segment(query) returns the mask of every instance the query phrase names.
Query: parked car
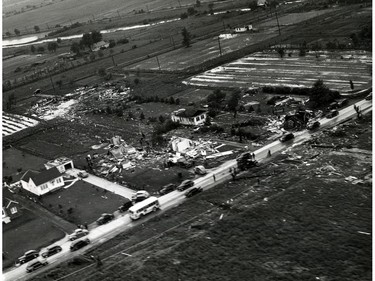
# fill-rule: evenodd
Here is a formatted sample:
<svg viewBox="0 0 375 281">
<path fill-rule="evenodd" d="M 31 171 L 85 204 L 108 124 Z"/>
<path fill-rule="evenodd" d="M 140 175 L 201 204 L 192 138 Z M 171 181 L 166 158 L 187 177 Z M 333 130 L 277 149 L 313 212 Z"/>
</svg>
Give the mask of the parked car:
<svg viewBox="0 0 375 281">
<path fill-rule="evenodd" d="M 194 188 L 193 188 L 187 192 L 185 194 L 186 197 L 188 198 L 193 196 L 198 193 L 202 192 L 204 190 L 200 187 L 196 187 Z"/>
<path fill-rule="evenodd" d="M 30 250 L 26 252 L 25 253 L 25 254 L 17 259 L 16 264 L 16 265 L 20 265 L 30 261 L 38 257 L 39 255 L 40 254 L 36 251 L 34 250 Z"/>
<path fill-rule="evenodd" d="M 338 102 L 334 101 L 336 102 L 332 102 L 329 106 L 328 109 L 331 110 L 339 108 L 339 106 Z"/>
<path fill-rule="evenodd" d="M 365 97 L 365 100 L 372 100 L 372 93 L 371 93 Z"/>
<path fill-rule="evenodd" d="M 337 110 L 331 110 L 326 116 L 326 118 L 332 118 L 340 114 L 339 113 Z"/>
<path fill-rule="evenodd" d="M 344 106 L 348 105 L 349 102 L 348 99 L 345 98 L 337 101 L 338 105 L 340 108 Z"/>
<path fill-rule="evenodd" d="M 62 251 L 62 250 L 61 246 L 55 245 L 56 246 L 52 246 L 48 248 L 44 251 L 41 254 L 42 257 L 45 258 L 49 257 L 53 255 Z"/>
<path fill-rule="evenodd" d="M 87 173 L 88 172 L 82 171 L 77 174 L 80 178 L 86 178 L 90 175 Z"/>
<path fill-rule="evenodd" d="M 207 172 L 204 166 L 200 165 L 201 166 L 196 166 L 194 169 L 194 171 L 196 174 L 203 175 L 207 174 Z"/>
<path fill-rule="evenodd" d="M 281 143 L 282 142 L 285 142 L 290 140 L 294 138 L 294 134 L 292 133 L 289 133 L 285 134 L 279 139 Z"/>
<path fill-rule="evenodd" d="M 44 266 L 48 265 L 48 261 L 44 259 L 42 260 L 43 259 L 40 259 L 33 261 L 28 264 L 26 268 L 26 272 L 30 273 L 31 272 L 35 270 Z"/>
<path fill-rule="evenodd" d="M 134 203 L 140 202 L 150 197 L 150 195 L 147 191 L 141 190 L 142 191 L 138 191 L 132 195 L 132 201 L 136 202 Z"/>
<path fill-rule="evenodd" d="M 107 223 L 112 220 L 114 219 L 114 215 L 113 214 L 103 213 L 100 218 L 96 221 L 98 225 L 101 225 Z"/>
<path fill-rule="evenodd" d="M 125 202 L 118 208 L 119 212 L 126 212 L 132 205 L 133 207 L 133 203 L 129 200 L 128 200 Z"/>
<path fill-rule="evenodd" d="M 182 191 L 183 191 L 194 185 L 194 182 L 190 180 L 184 180 L 177 188 L 177 190 Z"/>
<path fill-rule="evenodd" d="M 175 190 L 176 189 L 176 185 L 171 183 L 169 184 L 168 184 L 162 187 L 162 188 L 159 192 L 160 195 L 164 195 L 169 193 Z"/>
<path fill-rule="evenodd" d="M 75 251 L 89 244 L 90 242 L 91 241 L 87 238 L 84 239 L 78 240 L 74 242 L 72 242 L 71 246 L 70 244 L 70 249 L 71 251 Z"/>
<path fill-rule="evenodd" d="M 69 240 L 72 241 L 73 241 L 84 236 L 88 235 L 89 231 L 85 229 L 79 229 L 81 228 L 77 229 L 74 232 L 68 236 Z"/>
<path fill-rule="evenodd" d="M 319 121 L 315 121 L 315 122 L 308 123 L 307 125 L 307 129 L 310 130 L 314 130 L 320 127 L 320 123 Z"/>
</svg>

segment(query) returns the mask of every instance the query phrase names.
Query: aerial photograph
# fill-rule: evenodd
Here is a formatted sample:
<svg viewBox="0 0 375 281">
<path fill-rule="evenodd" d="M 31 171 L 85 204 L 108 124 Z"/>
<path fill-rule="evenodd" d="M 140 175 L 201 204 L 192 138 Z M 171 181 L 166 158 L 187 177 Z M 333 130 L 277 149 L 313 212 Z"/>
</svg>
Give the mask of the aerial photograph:
<svg viewBox="0 0 375 281">
<path fill-rule="evenodd" d="M 372 0 L 2 0 L 2 281 L 372 281 Z"/>
</svg>

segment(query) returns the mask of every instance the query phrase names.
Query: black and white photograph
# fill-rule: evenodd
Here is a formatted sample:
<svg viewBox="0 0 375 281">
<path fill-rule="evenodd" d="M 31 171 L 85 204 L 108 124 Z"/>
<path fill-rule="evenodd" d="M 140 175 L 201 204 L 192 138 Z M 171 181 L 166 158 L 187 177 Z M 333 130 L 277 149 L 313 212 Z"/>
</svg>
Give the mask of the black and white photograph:
<svg viewBox="0 0 375 281">
<path fill-rule="evenodd" d="M 372 0 L 2 0 L 2 281 L 368 281 L 372 281 L 372 198 L 372 136 L 372 32 Z"/>
</svg>

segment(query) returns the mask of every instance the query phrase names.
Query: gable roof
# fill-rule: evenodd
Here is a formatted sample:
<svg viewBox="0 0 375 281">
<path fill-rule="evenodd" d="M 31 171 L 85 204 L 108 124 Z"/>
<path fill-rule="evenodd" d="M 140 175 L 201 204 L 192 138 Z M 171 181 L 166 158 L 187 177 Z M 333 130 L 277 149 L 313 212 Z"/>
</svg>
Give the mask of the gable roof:
<svg viewBox="0 0 375 281">
<path fill-rule="evenodd" d="M 13 195 L 7 188 L 3 188 L 2 207 L 8 209 L 11 203 L 14 203 L 19 204 L 18 202 L 14 200 Z"/>
<path fill-rule="evenodd" d="M 29 182 L 30 178 L 32 179 L 36 186 L 38 186 L 52 180 L 57 178 L 61 176 L 61 174 L 56 167 L 53 167 L 53 168 L 39 172 L 37 172 L 29 170 L 22 176 L 21 180 L 28 182 Z"/>
<path fill-rule="evenodd" d="M 187 110 L 177 113 L 176 116 L 181 117 L 195 117 L 207 112 L 206 110 L 198 109 L 187 109 Z"/>
</svg>

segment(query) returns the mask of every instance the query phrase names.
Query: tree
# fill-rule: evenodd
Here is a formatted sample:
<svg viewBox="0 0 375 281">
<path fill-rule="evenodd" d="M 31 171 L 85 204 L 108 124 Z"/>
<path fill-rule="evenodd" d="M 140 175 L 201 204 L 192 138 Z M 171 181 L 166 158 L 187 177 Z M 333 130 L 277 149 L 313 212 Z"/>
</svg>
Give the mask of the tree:
<svg viewBox="0 0 375 281">
<path fill-rule="evenodd" d="M 101 35 L 100 31 L 93 30 L 91 33 L 92 42 L 95 43 L 102 41 L 102 33 Z"/>
<path fill-rule="evenodd" d="M 196 4 L 195 5 L 196 7 L 200 7 L 201 5 L 201 1 L 200 0 L 196 0 Z"/>
<path fill-rule="evenodd" d="M 190 47 L 191 35 L 187 30 L 185 26 L 182 31 L 183 41 L 184 42 L 182 42 L 185 47 Z"/>
<path fill-rule="evenodd" d="M 14 32 L 16 35 L 17 36 L 19 36 L 21 32 L 16 28 L 15 27 Z"/>
<path fill-rule="evenodd" d="M 219 108 L 220 106 L 220 105 L 225 98 L 226 94 L 224 93 L 219 89 L 215 89 L 212 94 L 210 94 L 207 98 L 207 102 L 210 106 L 212 108 Z"/>
<path fill-rule="evenodd" d="M 58 48 L 58 44 L 55 42 L 49 42 L 47 46 L 47 49 L 51 52 L 56 52 L 57 48 Z"/>
<path fill-rule="evenodd" d="M 206 126 L 210 126 L 211 124 L 211 117 L 209 116 L 207 116 L 205 121 L 204 124 Z"/>
<path fill-rule="evenodd" d="M 63 83 L 62 80 L 59 80 L 55 82 L 57 86 L 58 84 L 59 88 L 61 88 Z"/>
<path fill-rule="evenodd" d="M 209 14 L 213 15 L 214 14 L 213 9 L 214 4 L 212 2 L 208 4 L 209 12 Z"/>
<path fill-rule="evenodd" d="M 94 61 L 96 57 L 97 56 L 93 53 L 91 53 L 89 57 L 91 61 Z"/>
<path fill-rule="evenodd" d="M 257 1 L 251 1 L 249 4 L 249 8 L 252 10 L 256 10 L 258 8 Z"/>
<path fill-rule="evenodd" d="M 8 31 L 4 34 L 9 37 L 10 35 L 11 37 L 11 33 Z"/>
<path fill-rule="evenodd" d="M 35 32 L 39 32 L 40 30 L 39 26 L 35 25 L 34 28 Z"/>
<path fill-rule="evenodd" d="M 278 48 L 277 51 L 281 58 L 283 58 L 285 54 L 285 52 L 284 48 Z"/>
<path fill-rule="evenodd" d="M 35 53 L 36 49 L 34 45 L 31 45 L 30 49 L 32 53 Z"/>
<path fill-rule="evenodd" d="M 239 100 L 241 99 L 241 95 L 240 92 L 237 91 L 233 93 L 232 94 L 228 101 L 228 106 L 229 110 L 235 111 L 237 106 L 238 106 Z"/>
<path fill-rule="evenodd" d="M 306 56 L 306 48 L 302 47 L 299 49 L 299 56 L 303 57 Z"/>
<path fill-rule="evenodd" d="M 164 123 L 165 121 L 165 117 L 162 115 L 160 115 L 159 118 L 158 118 L 160 123 Z"/>
<path fill-rule="evenodd" d="M 85 35 L 84 33 L 80 42 L 83 44 L 81 45 L 88 47 L 91 51 L 91 48 L 93 44 L 94 43 L 92 38 L 91 33 L 85 33 Z"/>
<path fill-rule="evenodd" d="M 80 53 L 81 48 L 79 43 L 77 42 L 73 42 L 70 48 L 71 51 L 76 54 L 79 55 Z"/>
<path fill-rule="evenodd" d="M 197 13 L 197 11 L 193 8 L 195 7 L 189 7 L 187 10 L 188 15 L 191 16 Z"/>
<path fill-rule="evenodd" d="M 46 49 L 42 46 L 39 46 L 37 49 L 37 50 L 39 53 L 43 53 L 45 50 Z"/>
<path fill-rule="evenodd" d="M 185 12 L 181 14 L 180 17 L 181 19 L 185 19 L 188 18 L 188 14 Z"/>
<path fill-rule="evenodd" d="M 140 116 L 140 120 L 144 120 L 145 118 L 145 116 L 143 112 L 141 112 Z"/>
<path fill-rule="evenodd" d="M 62 40 L 61 38 L 57 38 L 56 42 L 59 44 L 63 41 Z"/>
<path fill-rule="evenodd" d="M 115 40 L 111 39 L 110 41 L 109 39 L 109 48 L 112 48 L 116 46 L 116 44 Z"/>
<path fill-rule="evenodd" d="M 180 101 L 178 97 L 175 101 L 175 104 L 178 105 L 180 104 Z"/>
<path fill-rule="evenodd" d="M 335 100 L 335 99 L 340 97 L 340 95 L 338 92 L 329 90 L 329 89 L 325 84 L 324 86 L 323 80 L 319 79 L 314 83 L 314 84 L 312 88 L 311 87 L 310 98 L 310 102 L 312 103 L 312 107 L 317 107 L 326 105 Z"/>
</svg>

